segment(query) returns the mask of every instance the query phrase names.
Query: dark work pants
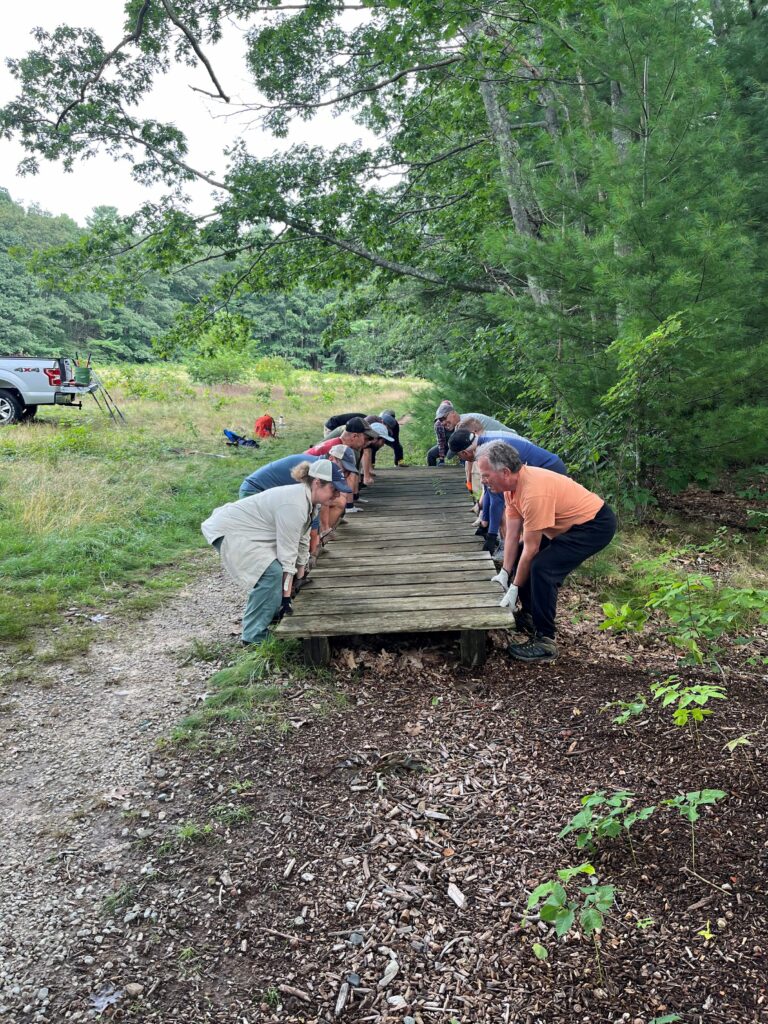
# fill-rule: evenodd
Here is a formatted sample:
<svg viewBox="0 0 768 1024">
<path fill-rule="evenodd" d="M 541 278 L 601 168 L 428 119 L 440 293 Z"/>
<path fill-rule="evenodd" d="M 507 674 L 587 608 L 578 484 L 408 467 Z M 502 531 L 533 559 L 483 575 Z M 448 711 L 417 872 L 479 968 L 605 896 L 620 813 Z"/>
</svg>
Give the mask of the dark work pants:
<svg viewBox="0 0 768 1024">
<path fill-rule="evenodd" d="M 608 545 L 616 532 L 616 518 L 611 508 L 605 503 L 594 518 L 586 523 L 574 526 L 552 540 L 543 536 L 540 549 L 532 561 L 528 581 L 519 589 L 519 597 L 523 608 L 531 613 L 537 632 L 553 639 L 555 635 L 555 620 L 558 592 L 561 585 L 568 574 L 588 558 Z"/>
</svg>

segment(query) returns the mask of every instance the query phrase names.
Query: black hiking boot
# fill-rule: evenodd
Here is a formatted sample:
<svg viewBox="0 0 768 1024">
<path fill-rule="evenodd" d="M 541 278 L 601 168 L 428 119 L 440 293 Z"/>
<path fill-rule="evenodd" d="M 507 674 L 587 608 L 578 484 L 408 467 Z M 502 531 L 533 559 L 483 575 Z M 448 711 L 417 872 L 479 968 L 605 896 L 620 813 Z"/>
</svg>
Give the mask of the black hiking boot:
<svg viewBox="0 0 768 1024">
<path fill-rule="evenodd" d="M 527 662 L 542 661 L 552 661 L 558 656 L 557 646 L 553 638 L 546 637 L 537 633 L 523 644 L 511 643 L 508 648 L 508 654 L 514 659 Z"/>
<path fill-rule="evenodd" d="M 493 555 L 498 545 L 498 534 L 488 532 L 485 537 L 485 541 L 482 547 L 482 551 L 487 551 Z"/>
</svg>

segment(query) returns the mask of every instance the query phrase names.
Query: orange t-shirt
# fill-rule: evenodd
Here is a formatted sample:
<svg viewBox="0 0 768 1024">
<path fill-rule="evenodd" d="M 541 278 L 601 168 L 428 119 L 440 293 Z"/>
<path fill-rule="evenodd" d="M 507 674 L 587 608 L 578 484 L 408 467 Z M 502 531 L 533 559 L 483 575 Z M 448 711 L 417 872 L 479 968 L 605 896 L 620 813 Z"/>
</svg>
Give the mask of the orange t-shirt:
<svg viewBox="0 0 768 1024">
<path fill-rule="evenodd" d="M 522 518 L 525 529 L 536 531 L 541 530 L 549 540 L 571 527 L 591 521 L 604 505 L 604 500 L 569 477 L 548 470 L 525 465 L 520 469 L 517 487 L 514 492 L 505 492 L 506 516 L 511 519 Z"/>
</svg>

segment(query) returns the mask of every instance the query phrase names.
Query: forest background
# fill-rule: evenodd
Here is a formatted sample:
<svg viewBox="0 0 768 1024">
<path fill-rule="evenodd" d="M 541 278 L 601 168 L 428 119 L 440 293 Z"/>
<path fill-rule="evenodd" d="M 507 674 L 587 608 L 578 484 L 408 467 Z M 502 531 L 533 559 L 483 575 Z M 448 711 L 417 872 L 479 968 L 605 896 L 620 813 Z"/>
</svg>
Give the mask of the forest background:
<svg viewBox="0 0 768 1024">
<path fill-rule="evenodd" d="M 461 406 L 495 413 L 585 473 L 598 464 L 608 495 L 642 509 L 656 485 L 711 484 L 723 470 L 758 465 L 768 457 L 766 258 L 767 213 L 766 20 L 762 4 L 736 1 L 507 4 L 364 2 L 350 21 L 345 3 L 313 0 L 298 8 L 251 0 L 208 5 L 189 0 L 174 7 L 133 0 L 126 5 L 126 37 L 113 49 L 87 28 L 40 31 L 35 52 L 10 64 L 21 88 L 0 115 L 0 129 L 26 146 L 28 173 L 44 158 L 70 165 L 100 149 L 130 161 L 139 180 L 166 186 L 167 195 L 128 217 L 98 208 L 83 231 L 67 219 L 19 209 L 7 195 L 1 199 L 3 346 L 35 354 L 74 347 L 111 360 L 186 360 L 198 373 L 232 380 L 257 355 L 279 354 L 298 366 L 418 374 L 436 384 L 417 407 L 430 431 L 429 406 L 445 391 Z M 185 140 L 174 126 L 137 115 L 135 105 L 172 60 L 206 66 L 212 100 L 229 103 L 218 71 L 204 56 L 228 19 L 237 21 L 254 83 L 253 120 L 276 137 L 328 105 L 353 116 L 376 141 L 326 149 L 301 145 L 258 159 L 234 133 L 226 171 L 219 179 L 186 163 Z M 210 213 L 193 215 L 184 204 L 185 185 L 202 178 L 213 188 Z"/>
</svg>

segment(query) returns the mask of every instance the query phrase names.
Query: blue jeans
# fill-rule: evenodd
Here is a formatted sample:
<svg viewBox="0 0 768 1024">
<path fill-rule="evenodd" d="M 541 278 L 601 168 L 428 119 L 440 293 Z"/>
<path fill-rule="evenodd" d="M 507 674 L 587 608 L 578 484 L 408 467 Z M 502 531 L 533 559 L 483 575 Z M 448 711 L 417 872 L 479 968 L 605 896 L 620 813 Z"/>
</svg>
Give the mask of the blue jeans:
<svg viewBox="0 0 768 1024">
<path fill-rule="evenodd" d="M 484 486 L 484 491 L 481 510 L 481 517 L 483 521 L 488 523 L 488 533 L 494 534 L 498 535 L 500 526 L 503 518 L 505 508 L 504 497 L 503 493 L 494 493 Z"/>
</svg>

